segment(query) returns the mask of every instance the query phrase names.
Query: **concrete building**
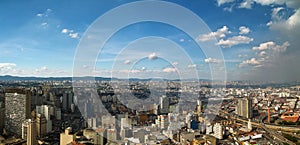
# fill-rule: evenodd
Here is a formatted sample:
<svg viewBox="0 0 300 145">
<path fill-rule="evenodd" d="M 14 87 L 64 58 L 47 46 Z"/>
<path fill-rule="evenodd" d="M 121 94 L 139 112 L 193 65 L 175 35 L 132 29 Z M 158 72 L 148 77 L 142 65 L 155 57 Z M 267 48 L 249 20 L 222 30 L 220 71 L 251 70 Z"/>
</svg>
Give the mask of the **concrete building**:
<svg viewBox="0 0 300 145">
<path fill-rule="evenodd" d="M 218 123 L 216 123 L 213 127 L 213 132 L 215 133 L 212 135 L 218 139 L 223 139 L 224 131 L 222 124 Z"/>
<path fill-rule="evenodd" d="M 166 96 L 162 96 L 160 99 L 160 112 L 161 114 L 165 114 L 169 113 L 170 103 L 170 101 L 168 97 Z"/>
<path fill-rule="evenodd" d="M 73 97 L 73 93 L 70 91 L 65 91 L 63 95 L 62 102 L 62 109 L 65 111 L 70 111 L 71 110 L 71 106 L 74 102 L 73 99 L 74 101 Z"/>
<path fill-rule="evenodd" d="M 39 114 L 43 114 L 45 117 L 47 121 L 46 127 L 46 131 L 47 133 L 52 131 L 52 121 L 50 117 L 51 107 L 50 105 L 42 105 L 40 106 L 36 106 L 36 113 Z"/>
<path fill-rule="evenodd" d="M 38 137 L 43 137 L 47 132 L 47 122 L 46 117 L 42 114 L 37 114 L 36 118 L 37 134 Z"/>
<path fill-rule="evenodd" d="M 107 129 L 107 138 L 108 142 L 115 141 L 117 141 L 117 130 L 115 129 Z"/>
<path fill-rule="evenodd" d="M 5 129 L 9 132 L 14 134 L 18 136 L 21 136 L 22 134 L 22 123 L 27 119 L 31 119 L 31 96 L 30 91 L 29 91 L 22 89 L 6 89 L 5 98 Z"/>
<path fill-rule="evenodd" d="M 25 120 L 22 124 L 22 139 L 25 139 L 27 141 L 27 145 L 35 145 L 37 144 L 36 135 L 36 125 L 34 121 L 30 119 Z"/>
<path fill-rule="evenodd" d="M 244 99 L 240 99 L 239 98 L 238 103 L 236 107 L 236 114 L 243 117 L 248 118 L 252 118 L 253 116 L 252 101 L 251 99 L 247 98 L 242 98 Z"/>
<path fill-rule="evenodd" d="M 65 129 L 65 132 L 61 133 L 60 136 L 60 145 L 67 145 L 74 141 L 76 137 L 75 134 L 70 133 L 72 132 L 72 128 L 70 127 L 69 127 Z"/>
</svg>

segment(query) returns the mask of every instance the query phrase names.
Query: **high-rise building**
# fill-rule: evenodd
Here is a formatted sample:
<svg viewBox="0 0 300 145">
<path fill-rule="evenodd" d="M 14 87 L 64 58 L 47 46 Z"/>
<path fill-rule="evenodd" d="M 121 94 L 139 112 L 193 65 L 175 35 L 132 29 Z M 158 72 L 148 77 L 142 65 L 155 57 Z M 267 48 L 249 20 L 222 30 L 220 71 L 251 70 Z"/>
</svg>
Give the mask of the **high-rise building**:
<svg viewBox="0 0 300 145">
<path fill-rule="evenodd" d="M 62 102 L 62 107 L 64 108 L 61 108 L 65 111 L 67 111 L 71 110 L 71 103 L 72 105 L 74 101 L 73 100 L 73 93 L 70 91 L 65 91 L 63 95 Z"/>
<path fill-rule="evenodd" d="M 169 113 L 170 103 L 170 101 L 168 97 L 166 96 L 162 96 L 160 99 L 160 113 L 163 114 Z"/>
<path fill-rule="evenodd" d="M 197 101 L 197 113 L 201 113 L 202 109 L 202 102 L 199 98 Z"/>
<path fill-rule="evenodd" d="M 0 87 L 0 136 L 2 133 L 4 128 L 5 112 L 5 91 L 3 87 L 1 85 Z"/>
<path fill-rule="evenodd" d="M 247 129 L 250 131 L 252 131 L 252 126 L 251 119 L 249 119 L 248 122 Z"/>
<path fill-rule="evenodd" d="M 46 127 L 46 131 L 47 133 L 51 131 L 52 131 L 52 121 L 50 117 L 51 112 L 50 109 L 51 111 L 51 106 L 47 105 L 42 105 L 40 106 L 36 106 L 36 113 L 41 114 L 43 114 L 45 117 L 47 121 Z"/>
<path fill-rule="evenodd" d="M 117 130 L 115 129 L 107 129 L 107 140 L 110 141 L 116 141 L 117 139 Z"/>
<path fill-rule="evenodd" d="M 37 134 L 38 137 L 42 137 L 46 134 L 47 130 L 47 122 L 46 117 L 42 114 L 37 114 L 36 118 Z"/>
<path fill-rule="evenodd" d="M 21 136 L 22 134 L 22 123 L 27 119 L 31 119 L 31 96 L 30 91 L 29 91 L 22 89 L 6 89 L 5 96 L 5 129 L 9 132 L 14 134 L 18 136 Z"/>
<path fill-rule="evenodd" d="M 35 145 L 37 144 L 36 135 L 36 125 L 34 121 L 30 119 L 25 120 L 22 124 L 22 139 L 26 139 L 27 141 L 27 145 Z"/>
<path fill-rule="evenodd" d="M 214 132 L 213 136 L 219 139 L 223 139 L 223 133 L 224 135 L 223 131 L 224 132 L 222 124 L 218 123 L 216 123 L 213 127 L 213 132 Z"/>
<path fill-rule="evenodd" d="M 248 98 L 242 98 L 244 99 L 240 99 L 239 98 L 238 103 L 236 107 L 236 114 L 243 117 L 248 118 L 252 118 L 253 114 L 252 104 L 252 100 Z"/>
</svg>

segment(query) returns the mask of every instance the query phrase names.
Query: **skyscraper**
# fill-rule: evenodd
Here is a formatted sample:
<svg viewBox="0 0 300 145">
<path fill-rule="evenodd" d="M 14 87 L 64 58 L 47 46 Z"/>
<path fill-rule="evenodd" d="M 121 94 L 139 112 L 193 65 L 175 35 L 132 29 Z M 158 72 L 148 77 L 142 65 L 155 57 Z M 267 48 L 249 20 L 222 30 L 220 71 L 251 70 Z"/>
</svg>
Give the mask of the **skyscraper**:
<svg viewBox="0 0 300 145">
<path fill-rule="evenodd" d="M 37 114 L 36 118 L 37 134 L 38 137 L 42 137 L 46 134 L 47 128 L 47 122 L 46 117 L 42 114 Z"/>
<path fill-rule="evenodd" d="M 214 135 L 213 133 L 214 137 L 215 137 L 219 139 L 223 139 L 223 131 L 224 133 L 223 127 L 220 123 L 216 123 L 213 127 L 213 129 Z"/>
<path fill-rule="evenodd" d="M 6 89 L 5 98 L 5 128 L 8 132 L 13 133 L 18 136 L 21 136 L 22 134 L 22 124 L 26 119 L 30 119 L 31 117 L 31 104 L 30 91 L 29 91 L 22 89 Z"/>
<path fill-rule="evenodd" d="M 46 131 L 48 132 L 52 131 L 52 120 L 50 118 L 50 112 L 51 106 L 47 105 L 43 105 L 39 106 L 36 106 L 36 113 L 41 114 L 43 114 L 45 117 L 47 121 L 46 127 Z"/>
<path fill-rule="evenodd" d="M 62 102 L 62 104 L 63 108 L 61 108 L 65 111 L 69 111 L 71 109 L 71 105 L 74 101 L 73 100 L 73 93 L 70 91 L 65 91 L 63 95 Z"/>
<path fill-rule="evenodd" d="M 170 103 L 170 101 L 168 97 L 166 96 L 162 96 L 160 99 L 160 112 L 161 114 L 165 114 L 169 113 Z"/>
<path fill-rule="evenodd" d="M 239 98 L 238 103 L 236 107 L 236 114 L 243 117 L 248 118 L 252 118 L 253 114 L 252 104 L 252 100 L 248 98 L 242 98 L 244 99 L 240 99 Z"/>
<path fill-rule="evenodd" d="M 35 145 L 37 144 L 36 135 L 36 125 L 34 121 L 30 119 L 25 120 L 22 124 L 22 138 L 27 140 L 27 145 Z"/>
<path fill-rule="evenodd" d="M 202 109 L 202 100 L 201 102 L 200 97 L 197 101 L 197 113 L 201 113 Z"/>
</svg>

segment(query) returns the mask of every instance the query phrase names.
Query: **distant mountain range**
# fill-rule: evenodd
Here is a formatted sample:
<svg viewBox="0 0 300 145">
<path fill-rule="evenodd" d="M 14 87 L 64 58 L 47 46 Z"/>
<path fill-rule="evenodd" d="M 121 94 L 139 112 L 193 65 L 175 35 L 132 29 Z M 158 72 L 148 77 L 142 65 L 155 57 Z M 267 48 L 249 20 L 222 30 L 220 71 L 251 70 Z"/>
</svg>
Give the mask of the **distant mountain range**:
<svg viewBox="0 0 300 145">
<path fill-rule="evenodd" d="M 24 77 L 16 76 L 7 75 L 3 76 L 0 76 L 0 81 L 70 81 L 74 79 L 83 79 L 81 78 L 90 79 L 94 78 L 89 76 L 85 77 L 79 77 L 75 78 L 71 77 Z M 166 81 L 169 79 L 152 78 L 147 79 L 133 78 L 129 78 L 130 81 L 143 81 L 158 80 L 162 80 Z M 100 81 L 119 80 L 129 80 L 127 79 L 113 78 L 99 77 L 95 77 L 95 80 Z M 171 80 L 174 81 L 181 81 L 178 79 L 174 79 L 176 80 Z M 206 81 L 208 81 L 207 79 Z"/>
</svg>

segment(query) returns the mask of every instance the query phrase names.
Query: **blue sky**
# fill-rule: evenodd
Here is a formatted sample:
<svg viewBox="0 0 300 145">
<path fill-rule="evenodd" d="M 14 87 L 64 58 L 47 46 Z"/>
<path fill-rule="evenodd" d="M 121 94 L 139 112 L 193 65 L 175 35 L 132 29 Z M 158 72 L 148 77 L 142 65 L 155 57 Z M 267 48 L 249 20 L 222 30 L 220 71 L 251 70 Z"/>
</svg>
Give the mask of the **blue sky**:
<svg viewBox="0 0 300 145">
<path fill-rule="evenodd" d="M 191 72 L 195 70 L 198 78 L 212 78 L 211 65 L 220 68 L 214 71 L 220 73 L 226 72 L 227 78 L 231 80 L 265 80 L 284 81 L 299 80 L 299 43 L 298 39 L 300 34 L 300 1 L 296 0 L 207 0 L 203 1 L 195 0 L 173 0 L 168 2 L 174 3 L 189 10 L 202 19 L 211 32 L 199 33 L 197 37 L 189 36 L 186 32 L 171 25 L 157 22 L 141 22 L 126 26 L 111 36 L 102 49 L 95 61 L 95 66 L 82 64 L 82 75 L 92 74 L 83 71 L 92 71 L 93 75 L 107 77 L 111 76 L 123 78 L 127 76 L 145 78 L 154 77 L 177 78 L 192 78 Z M 0 2 L 0 75 L 33 76 L 47 77 L 52 76 L 72 76 L 75 56 L 82 38 L 90 36 L 86 31 L 102 16 L 114 9 L 134 1 L 117 0 L 89 1 L 75 0 L 71 2 L 58 0 L 28 1 L 4 0 Z M 222 51 L 222 57 L 214 58 L 205 54 L 196 43 L 211 43 Z M 187 25 L 196 32 L 199 28 L 190 21 L 183 18 L 175 9 L 170 18 Z M 140 10 L 135 13 L 148 14 L 152 12 Z M 161 13 L 165 13 L 162 6 L 156 9 Z M 115 22 L 122 21 L 116 18 Z M 124 18 L 128 17 L 124 13 Z"/>
</svg>

